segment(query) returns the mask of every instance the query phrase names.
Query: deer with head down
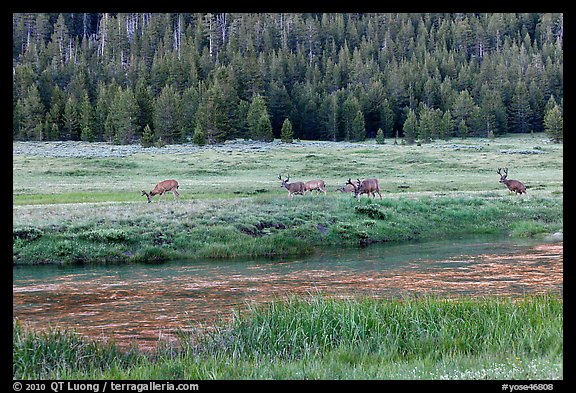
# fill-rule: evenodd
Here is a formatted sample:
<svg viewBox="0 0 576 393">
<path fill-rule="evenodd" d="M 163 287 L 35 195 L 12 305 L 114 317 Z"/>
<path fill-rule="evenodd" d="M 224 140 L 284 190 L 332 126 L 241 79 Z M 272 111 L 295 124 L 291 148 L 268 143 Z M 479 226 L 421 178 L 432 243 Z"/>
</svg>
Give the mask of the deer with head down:
<svg viewBox="0 0 576 393">
<path fill-rule="evenodd" d="M 311 181 L 305 182 L 305 188 L 304 192 L 311 192 L 315 190 L 316 190 L 316 194 L 319 194 L 320 191 L 324 192 L 324 195 L 326 195 L 325 181 L 321 180 L 313 180 Z"/>
<path fill-rule="evenodd" d="M 278 179 L 282 181 L 280 187 L 283 187 L 287 189 L 289 197 L 293 198 L 293 194 L 304 195 L 305 190 L 305 186 L 304 182 L 299 181 L 299 182 L 288 183 L 289 179 L 289 174 L 286 179 L 282 179 L 281 175 L 278 175 Z"/>
<path fill-rule="evenodd" d="M 159 195 L 158 202 L 160 202 L 161 196 L 164 195 L 164 199 L 166 203 L 166 196 L 167 192 L 172 192 L 175 200 L 179 195 L 178 191 L 179 185 L 178 181 L 174 180 L 166 180 L 158 183 L 153 190 L 148 193 L 142 190 L 142 195 L 147 197 L 148 203 L 152 202 L 152 198 L 156 195 Z"/>
<path fill-rule="evenodd" d="M 360 196 L 365 193 L 369 198 L 371 193 L 375 200 L 375 192 L 379 195 L 382 201 L 382 196 L 380 192 L 379 184 L 378 180 L 374 178 L 362 180 L 358 179 L 356 184 L 352 183 L 350 177 L 346 184 L 354 187 L 354 194 L 358 201 L 360 201 Z"/>
<path fill-rule="evenodd" d="M 499 182 L 505 184 L 510 192 L 514 192 L 516 195 L 519 194 L 526 193 L 526 189 L 525 185 L 521 182 L 517 180 L 507 179 L 508 172 L 508 168 L 498 168 L 498 169 L 497 173 L 501 176 Z M 502 173 L 502 169 L 504 170 L 504 174 Z"/>
<path fill-rule="evenodd" d="M 346 184 L 343 186 L 339 187 L 334 191 L 338 191 L 344 193 L 353 193 L 355 190 L 355 186 L 352 184 Z"/>
</svg>

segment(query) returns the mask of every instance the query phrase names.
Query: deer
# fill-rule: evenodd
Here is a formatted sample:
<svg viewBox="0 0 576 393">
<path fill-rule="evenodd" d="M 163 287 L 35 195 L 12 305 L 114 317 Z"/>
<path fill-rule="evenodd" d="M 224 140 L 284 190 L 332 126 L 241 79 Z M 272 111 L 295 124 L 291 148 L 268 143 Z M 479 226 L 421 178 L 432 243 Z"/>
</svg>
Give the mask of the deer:
<svg viewBox="0 0 576 393">
<path fill-rule="evenodd" d="M 346 184 L 343 186 L 339 187 L 334 191 L 338 191 L 342 193 L 353 193 L 355 190 L 355 186 L 352 184 Z"/>
<path fill-rule="evenodd" d="M 298 182 L 288 183 L 289 179 L 289 174 L 286 179 L 282 179 L 281 175 L 279 173 L 278 178 L 280 181 L 281 179 L 281 183 L 280 187 L 283 187 L 287 189 L 289 197 L 293 198 L 294 193 L 295 194 L 304 195 L 305 189 L 305 185 L 304 183 L 300 181 Z"/>
<path fill-rule="evenodd" d="M 325 182 L 322 180 L 313 180 L 311 181 L 305 182 L 305 186 L 304 193 L 309 192 L 316 190 L 316 195 L 318 195 L 320 191 L 324 192 L 325 196 L 326 194 Z"/>
<path fill-rule="evenodd" d="M 505 184 L 510 192 L 514 192 L 516 195 L 526 193 L 526 189 L 525 185 L 521 182 L 517 180 L 507 179 L 508 172 L 508 168 L 498 168 L 497 172 L 500 176 L 499 182 Z M 504 170 L 504 174 L 502 174 L 502 170 Z"/>
<path fill-rule="evenodd" d="M 356 184 L 352 183 L 350 177 L 346 183 L 346 184 L 354 187 L 354 194 L 358 201 L 359 202 L 362 194 L 366 194 L 369 198 L 371 193 L 375 200 L 375 193 L 378 193 L 380 197 L 380 200 L 382 200 L 382 194 L 381 196 L 378 180 L 374 178 L 362 180 L 358 179 Z"/>
<path fill-rule="evenodd" d="M 178 181 L 174 180 L 165 180 L 158 183 L 153 190 L 148 193 L 142 190 L 142 196 L 147 196 L 148 203 L 152 203 L 152 199 L 155 195 L 159 195 L 158 202 L 159 204 L 162 195 L 164 195 L 164 199 L 166 203 L 166 196 L 167 192 L 172 192 L 175 200 L 179 195 L 178 191 L 179 185 Z"/>
</svg>

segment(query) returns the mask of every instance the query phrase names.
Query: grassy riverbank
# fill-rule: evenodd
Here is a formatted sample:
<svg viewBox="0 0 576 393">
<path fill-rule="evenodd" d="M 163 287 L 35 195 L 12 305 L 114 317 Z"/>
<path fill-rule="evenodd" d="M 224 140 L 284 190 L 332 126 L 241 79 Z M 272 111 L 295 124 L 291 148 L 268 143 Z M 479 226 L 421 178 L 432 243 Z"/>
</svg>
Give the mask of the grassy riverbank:
<svg viewBox="0 0 576 393">
<path fill-rule="evenodd" d="M 553 295 L 531 296 L 516 300 L 500 298 L 464 298 L 443 299 L 431 297 L 391 300 L 367 298 L 331 299 L 316 295 L 308 298 L 290 298 L 276 301 L 237 313 L 231 322 L 197 333 L 183 333 L 178 346 L 160 346 L 154 354 L 120 351 L 111 343 L 103 344 L 81 338 L 69 331 L 34 332 L 15 322 L 13 332 L 13 378 L 18 379 L 306 379 L 563 379 L 563 301 Z"/>
<path fill-rule="evenodd" d="M 351 196 L 335 195 L 288 199 L 284 197 L 245 198 L 213 201 L 193 201 L 177 203 L 166 206 L 140 204 L 86 205 L 45 205 L 19 209 L 20 218 L 28 221 L 26 225 L 13 227 L 14 263 L 70 263 L 159 262 L 170 259 L 187 258 L 191 259 L 270 256 L 274 257 L 310 253 L 317 247 L 347 244 L 353 246 L 384 242 L 456 237 L 465 234 L 495 234 L 525 236 L 542 236 L 562 230 L 562 205 L 553 197 L 516 198 L 491 192 L 482 195 L 387 197 L 382 201 L 369 202 L 365 198 L 359 205 Z"/>
<path fill-rule="evenodd" d="M 158 262 L 180 258 L 276 257 L 312 253 L 315 248 L 339 244 L 355 246 L 379 242 L 392 242 L 488 233 L 519 236 L 548 236 L 563 229 L 563 145 L 547 143 L 544 135 L 429 143 L 422 146 L 328 143 L 228 145 L 207 148 L 185 147 L 171 154 L 134 154 L 123 157 L 49 157 L 52 147 L 45 147 L 46 156 L 25 154 L 27 144 L 19 144 L 19 153 L 13 156 L 13 264 Z M 360 203 L 334 190 L 349 178 L 373 177 L 380 178 L 383 199 L 369 202 L 365 196 Z M 292 180 L 325 179 L 329 194 L 299 196 L 289 199 L 277 178 L 278 173 L 290 174 Z M 174 177 L 180 181 L 181 201 L 174 202 L 169 194 L 167 204 L 148 204 L 139 191 L 151 189 L 157 181 Z M 527 186 L 529 195 L 513 196 L 498 182 L 497 167 L 508 167 L 511 178 L 521 179 Z"/>
</svg>

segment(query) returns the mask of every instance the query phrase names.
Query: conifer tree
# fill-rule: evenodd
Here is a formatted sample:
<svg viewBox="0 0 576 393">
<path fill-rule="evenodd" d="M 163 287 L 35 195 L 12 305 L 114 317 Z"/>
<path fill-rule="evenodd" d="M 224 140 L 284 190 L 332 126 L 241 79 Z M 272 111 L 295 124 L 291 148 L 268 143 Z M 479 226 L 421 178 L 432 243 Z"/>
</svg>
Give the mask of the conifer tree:
<svg viewBox="0 0 576 393">
<path fill-rule="evenodd" d="M 502 134 L 506 131 L 507 118 L 506 111 L 499 93 L 494 89 L 489 88 L 487 84 L 484 84 L 481 89 L 480 96 L 480 104 L 482 123 L 482 128 L 484 132 L 484 136 L 491 134 L 489 133 Z"/>
<path fill-rule="evenodd" d="M 23 104 L 21 99 L 18 99 L 13 105 L 13 114 L 12 118 L 13 126 L 12 134 L 13 136 L 13 140 L 25 139 L 23 133 L 21 132 L 21 128 L 23 124 L 24 119 L 23 110 Z"/>
<path fill-rule="evenodd" d="M 509 119 L 512 132 L 529 132 L 531 125 L 530 121 L 532 117 L 532 113 L 529 100 L 528 90 L 524 81 L 520 80 L 516 84 L 509 110 L 510 114 Z"/>
<path fill-rule="evenodd" d="M 287 118 L 286 118 L 283 123 L 281 130 L 281 141 L 285 143 L 292 143 L 293 141 L 293 134 L 292 125 L 289 119 Z"/>
<path fill-rule="evenodd" d="M 115 144 L 131 144 L 134 138 L 137 126 L 137 109 L 136 100 L 131 89 L 126 89 L 118 88 L 113 97 L 111 103 L 112 110 L 109 109 L 105 124 L 106 132 L 106 136 L 109 141 Z"/>
<path fill-rule="evenodd" d="M 141 146 L 147 148 L 153 146 L 154 142 L 154 134 L 151 128 L 147 123 L 143 131 L 141 141 Z"/>
<path fill-rule="evenodd" d="M 468 137 L 469 133 L 469 128 L 464 119 L 461 119 L 459 123 L 458 121 L 457 130 L 458 136 L 462 137 L 460 138 L 464 138 Z"/>
<path fill-rule="evenodd" d="M 80 120 L 81 115 L 80 104 L 77 100 L 75 96 L 70 95 L 66 101 L 64 108 L 63 119 L 63 133 L 64 139 L 71 140 L 80 140 Z"/>
<path fill-rule="evenodd" d="M 247 115 L 247 120 L 248 126 L 252 134 L 252 138 L 258 140 L 262 140 L 263 135 L 260 135 L 260 131 L 259 126 L 262 116 L 268 118 L 268 112 L 265 100 L 261 95 L 255 95 L 252 99 Z"/>
<path fill-rule="evenodd" d="M 95 137 L 93 129 L 94 127 L 94 115 L 93 111 L 92 106 L 88 97 L 87 93 L 85 93 L 82 101 L 80 109 L 81 113 L 80 126 L 81 133 L 79 138 L 84 141 L 93 142 Z"/>
<path fill-rule="evenodd" d="M 385 144 L 385 140 L 384 133 L 381 127 L 377 130 L 376 137 L 376 143 L 379 144 Z"/>
<path fill-rule="evenodd" d="M 138 116 L 136 99 L 132 90 L 133 89 L 127 88 L 121 91 L 117 101 L 117 105 L 115 105 L 115 109 L 118 113 L 119 122 L 116 137 L 119 144 L 129 144 L 133 142 L 138 126 Z"/>
<path fill-rule="evenodd" d="M 43 115 L 45 108 L 41 101 L 38 89 L 36 85 L 33 85 L 28 88 L 27 94 L 22 105 L 19 117 L 21 121 L 20 128 L 20 138 L 24 140 L 42 140 L 42 132 L 44 116 Z"/>
<path fill-rule="evenodd" d="M 226 102 L 227 98 L 224 95 L 220 84 L 217 79 L 207 90 L 202 96 L 199 102 L 196 117 L 195 134 L 197 125 L 205 134 L 207 144 L 220 143 L 228 139 L 231 129 L 231 115 L 229 114 Z"/>
<path fill-rule="evenodd" d="M 463 90 L 455 97 L 452 109 L 452 113 L 458 125 L 459 136 L 464 137 L 468 135 L 469 127 L 470 126 L 475 104 L 474 103 L 473 99 L 468 90 Z"/>
<path fill-rule="evenodd" d="M 359 140 L 356 135 L 360 127 L 358 119 L 356 119 L 358 111 L 361 111 L 360 105 L 357 98 L 353 95 L 349 94 L 343 103 L 342 110 L 342 118 L 343 130 L 346 140 Z"/>
<path fill-rule="evenodd" d="M 320 107 L 320 113 L 321 113 L 324 132 L 324 139 L 330 140 L 335 142 L 343 139 L 341 121 L 341 116 L 340 99 L 343 95 L 342 90 L 337 90 L 324 97 Z"/>
<path fill-rule="evenodd" d="M 418 122 L 416 115 L 413 109 L 409 109 L 409 111 L 403 126 L 404 138 L 407 144 L 414 144 L 417 132 Z"/>
<path fill-rule="evenodd" d="M 180 98 L 175 89 L 169 85 L 165 85 L 159 96 L 154 103 L 154 114 L 153 119 L 155 134 L 155 139 L 161 139 L 166 143 L 170 143 L 181 142 L 182 136 L 180 124 L 181 126 Z"/>
<path fill-rule="evenodd" d="M 552 141 L 558 143 L 563 140 L 563 117 L 560 110 L 559 106 L 555 104 L 555 106 L 547 111 L 544 120 L 545 128 L 546 132 Z"/>
<path fill-rule="evenodd" d="M 350 137 L 350 141 L 364 141 L 366 138 L 366 132 L 364 116 L 362 111 L 358 110 L 355 115 L 351 122 Z"/>
<path fill-rule="evenodd" d="M 265 142 L 269 142 L 273 141 L 274 137 L 273 135 L 271 123 L 268 115 L 263 113 L 259 119 L 256 128 L 255 132 L 254 139 Z"/>
<path fill-rule="evenodd" d="M 192 138 L 192 142 L 195 144 L 202 146 L 206 144 L 206 135 L 202 128 L 203 127 L 199 124 L 195 125 L 194 133 Z"/>
<path fill-rule="evenodd" d="M 137 132 L 143 132 L 144 128 L 148 125 L 150 129 L 153 124 L 154 108 L 154 101 L 151 88 L 144 78 L 139 78 L 137 82 L 134 94 L 137 106 Z"/>
<path fill-rule="evenodd" d="M 447 141 L 452 134 L 454 126 L 454 122 L 450 110 L 448 110 L 443 113 L 439 126 L 438 133 L 439 138 Z"/>
<path fill-rule="evenodd" d="M 434 126 L 433 122 L 432 113 L 431 109 L 424 103 L 420 103 L 419 113 L 419 117 L 417 131 L 417 135 L 419 140 L 424 143 L 430 143 L 432 136 L 432 130 Z"/>
<path fill-rule="evenodd" d="M 250 131 L 248 123 L 247 116 L 250 106 L 249 102 L 245 100 L 240 100 L 240 101 L 235 111 L 235 116 L 236 120 L 235 131 L 230 137 L 237 137 L 246 139 L 250 138 Z"/>
<path fill-rule="evenodd" d="M 380 109 L 380 126 L 383 132 L 384 136 L 388 135 L 390 136 L 394 135 L 394 121 L 395 123 L 394 114 L 389 99 L 384 99 Z"/>
<path fill-rule="evenodd" d="M 196 116 L 198 108 L 199 102 L 199 96 L 198 91 L 195 87 L 191 87 L 184 90 L 181 101 L 182 102 L 181 113 L 181 123 L 183 131 L 184 136 L 188 137 L 193 136 L 195 128 Z"/>
</svg>

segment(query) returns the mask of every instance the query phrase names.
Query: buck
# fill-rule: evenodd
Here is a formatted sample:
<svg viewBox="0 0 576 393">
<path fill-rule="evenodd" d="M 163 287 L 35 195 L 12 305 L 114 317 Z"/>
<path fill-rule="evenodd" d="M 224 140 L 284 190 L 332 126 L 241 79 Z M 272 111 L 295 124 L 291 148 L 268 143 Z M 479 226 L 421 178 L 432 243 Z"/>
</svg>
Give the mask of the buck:
<svg viewBox="0 0 576 393">
<path fill-rule="evenodd" d="M 508 168 L 498 168 L 497 172 L 500 176 L 499 182 L 505 184 L 510 192 L 514 192 L 516 196 L 518 194 L 526 193 L 526 189 L 525 185 L 521 182 L 517 180 L 507 179 L 508 172 Z M 502 169 L 504 170 L 504 174 L 502 174 Z"/>
<path fill-rule="evenodd" d="M 375 193 L 379 194 L 381 201 L 382 199 L 382 194 L 381 196 L 378 180 L 374 178 L 362 180 L 358 179 L 356 184 L 352 183 L 350 177 L 346 184 L 354 187 L 354 194 L 356 198 L 360 201 L 360 196 L 365 193 L 369 198 L 371 193 L 375 200 Z"/>
<path fill-rule="evenodd" d="M 158 202 L 160 202 L 161 196 L 164 195 L 164 199 L 166 202 L 166 195 L 168 192 L 172 192 L 174 196 L 174 201 L 179 195 L 177 190 L 179 187 L 179 183 L 175 180 L 166 180 L 158 183 L 153 190 L 148 193 L 142 190 L 142 195 L 147 197 L 148 203 L 152 202 L 152 198 L 156 195 L 159 195 Z"/>
<path fill-rule="evenodd" d="M 291 197 L 295 194 L 303 195 L 305 191 L 305 185 L 304 183 L 300 181 L 298 182 L 288 183 L 289 179 L 289 174 L 285 180 L 281 178 L 281 175 L 278 175 L 278 179 L 282 181 L 280 187 L 283 187 L 287 189 L 289 197 L 293 198 Z"/>
<path fill-rule="evenodd" d="M 319 194 L 320 191 L 324 192 L 324 195 L 326 195 L 325 181 L 321 180 L 313 180 L 305 183 L 305 186 L 304 193 L 309 192 L 316 190 L 316 194 Z"/>
</svg>

